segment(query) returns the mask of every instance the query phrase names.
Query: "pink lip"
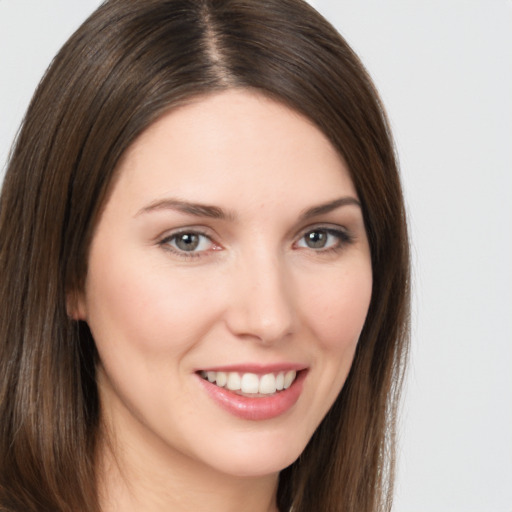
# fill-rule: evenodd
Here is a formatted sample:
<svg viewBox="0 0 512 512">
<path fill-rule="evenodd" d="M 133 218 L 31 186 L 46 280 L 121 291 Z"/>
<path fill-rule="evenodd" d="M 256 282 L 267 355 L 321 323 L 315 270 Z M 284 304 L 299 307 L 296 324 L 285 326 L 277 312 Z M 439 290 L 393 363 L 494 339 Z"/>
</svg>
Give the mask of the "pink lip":
<svg viewBox="0 0 512 512">
<path fill-rule="evenodd" d="M 277 364 L 265 365 L 243 364 L 224 366 L 219 366 L 204 368 L 197 371 L 215 371 L 247 373 L 254 373 L 258 375 L 262 375 L 270 373 L 287 372 L 287 371 L 294 370 L 298 372 L 305 369 L 305 365 L 290 363 L 275 363 Z"/>
<path fill-rule="evenodd" d="M 239 395 L 225 388 L 221 388 L 198 375 L 197 378 L 208 394 L 218 405 L 228 412 L 240 418 L 254 421 L 265 420 L 277 417 L 285 413 L 293 407 L 300 397 L 303 388 L 303 384 L 307 374 L 307 369 L 299 372 L 296 378 L 290 387 L 271 396 L 259 397 L 250 397 Z M 254 366 L 251 366 L 252 370 L 248 370 L 244 367 L 238 366 L 230 370 L 221 369 L 212 371 L 238 371 L 243 373 L 251 371 L 258 374 L 272 373 L 267 366 L 263 372 L 261 368 L 256 372 Z M 284 368 L 281 364 L 278 369 L 283 372 Z"/>
</svg>

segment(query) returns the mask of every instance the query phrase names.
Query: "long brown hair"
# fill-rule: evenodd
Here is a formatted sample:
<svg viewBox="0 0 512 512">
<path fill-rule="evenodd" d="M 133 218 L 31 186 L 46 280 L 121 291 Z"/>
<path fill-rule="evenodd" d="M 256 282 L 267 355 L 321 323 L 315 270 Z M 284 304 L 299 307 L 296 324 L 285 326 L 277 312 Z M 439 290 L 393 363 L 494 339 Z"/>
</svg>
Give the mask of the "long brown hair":
<svg viewBox="0 0 512 512">
<path fill-rule="evenodd" d="M 86 324 L 68 319 L 65 297 L 84 286 L 90 240 L 121 156 L 140 133 L 165 112 L 193 97 L 231 88 L 253 88 L 306 115 L 327 135 L 347 164 L 360 199 L 371 250 L 374 281 L 371 304 L 349 377 L 337 400 L 298 460 L 280 473 L 277 505 L 284 512 L 293 504 L 293 512 L 376 512 L 390 509 L 393 475 L 396 413 L 408 343 L 409 259 L 404 207 L 392 141 L 381 103 L 360 61 L 333 27 L 302 0 L 111 0 L 104 3 L 67 42 L 52 63 L 32 99 L 10 159 L 0 201 L 0 511 L 98 511 L 94 456 L 99 430 L 99 402 L 95 379 L 96 350 Z"/>
</svg>

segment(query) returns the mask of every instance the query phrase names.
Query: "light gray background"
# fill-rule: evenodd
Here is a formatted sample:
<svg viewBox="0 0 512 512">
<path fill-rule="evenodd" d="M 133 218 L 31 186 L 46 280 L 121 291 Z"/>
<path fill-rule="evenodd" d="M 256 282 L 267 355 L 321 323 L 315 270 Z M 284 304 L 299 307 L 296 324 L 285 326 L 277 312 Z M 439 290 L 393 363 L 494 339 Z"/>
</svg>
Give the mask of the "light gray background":
<svg viewBox="0 0 512 512">
<path fill-rule="evenodd" d="M 414 262 L 413 347 L 400 433 L 401 445 L 395 512 L 512 512 L 512 121 L 512 0 L 431 0 L 424 2 L 409 0 L 311 0 L 312 4 L 331 20 L 359 54 L 375 80 L 388 109 L 400 157 L 409 212 Z M 35 86 L 54 54 L 79 23 L 99 4 L 99 0 L 0 0 L 0 166 L 2 173 L 9 148 Z"/>
</svg>

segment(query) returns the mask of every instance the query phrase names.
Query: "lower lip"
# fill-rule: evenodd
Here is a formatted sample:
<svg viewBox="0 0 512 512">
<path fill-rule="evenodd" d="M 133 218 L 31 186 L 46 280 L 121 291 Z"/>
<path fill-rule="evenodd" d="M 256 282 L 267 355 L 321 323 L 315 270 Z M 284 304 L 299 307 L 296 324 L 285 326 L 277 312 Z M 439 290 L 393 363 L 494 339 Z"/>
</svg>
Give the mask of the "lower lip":
<svg viewBox="0 0 512 512">
<path fill-rule="evenodd" d="M 305 369 L 298 373 L 296 378 L 289 388 L 267 397 L 251 397 L 239 395 L 225 388 L 220 387 L 199 376 L 197 376 L 206 391 L 213 400 L 225 410 L 233 415 L 246 420 L 258 421 L 270 419 L 280 416 L 290 410 L 298 400 L 302 391 L 307 372 Z"/>
</svg>

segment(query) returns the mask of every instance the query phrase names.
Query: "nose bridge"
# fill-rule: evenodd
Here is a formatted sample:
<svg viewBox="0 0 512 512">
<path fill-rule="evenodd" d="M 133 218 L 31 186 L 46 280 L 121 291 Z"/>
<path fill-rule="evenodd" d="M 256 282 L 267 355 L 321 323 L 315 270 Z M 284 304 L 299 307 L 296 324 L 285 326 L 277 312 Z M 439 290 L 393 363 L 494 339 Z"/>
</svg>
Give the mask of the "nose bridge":
<svg viewBox="0 0 512 512">
<path fill-rule="evenodd" d="M 228 318 L 230 328 L 235 334 L 257 338 L 265 344 L 276 342 L 292 333 L 294 326 L 294 308 L 292 294 L 291 277 L 288 273 L 284 261 L 273 251 L 261 247 L 248 255 L 240 258 L 233 281 L 233 291 Z"/>
</svg>

